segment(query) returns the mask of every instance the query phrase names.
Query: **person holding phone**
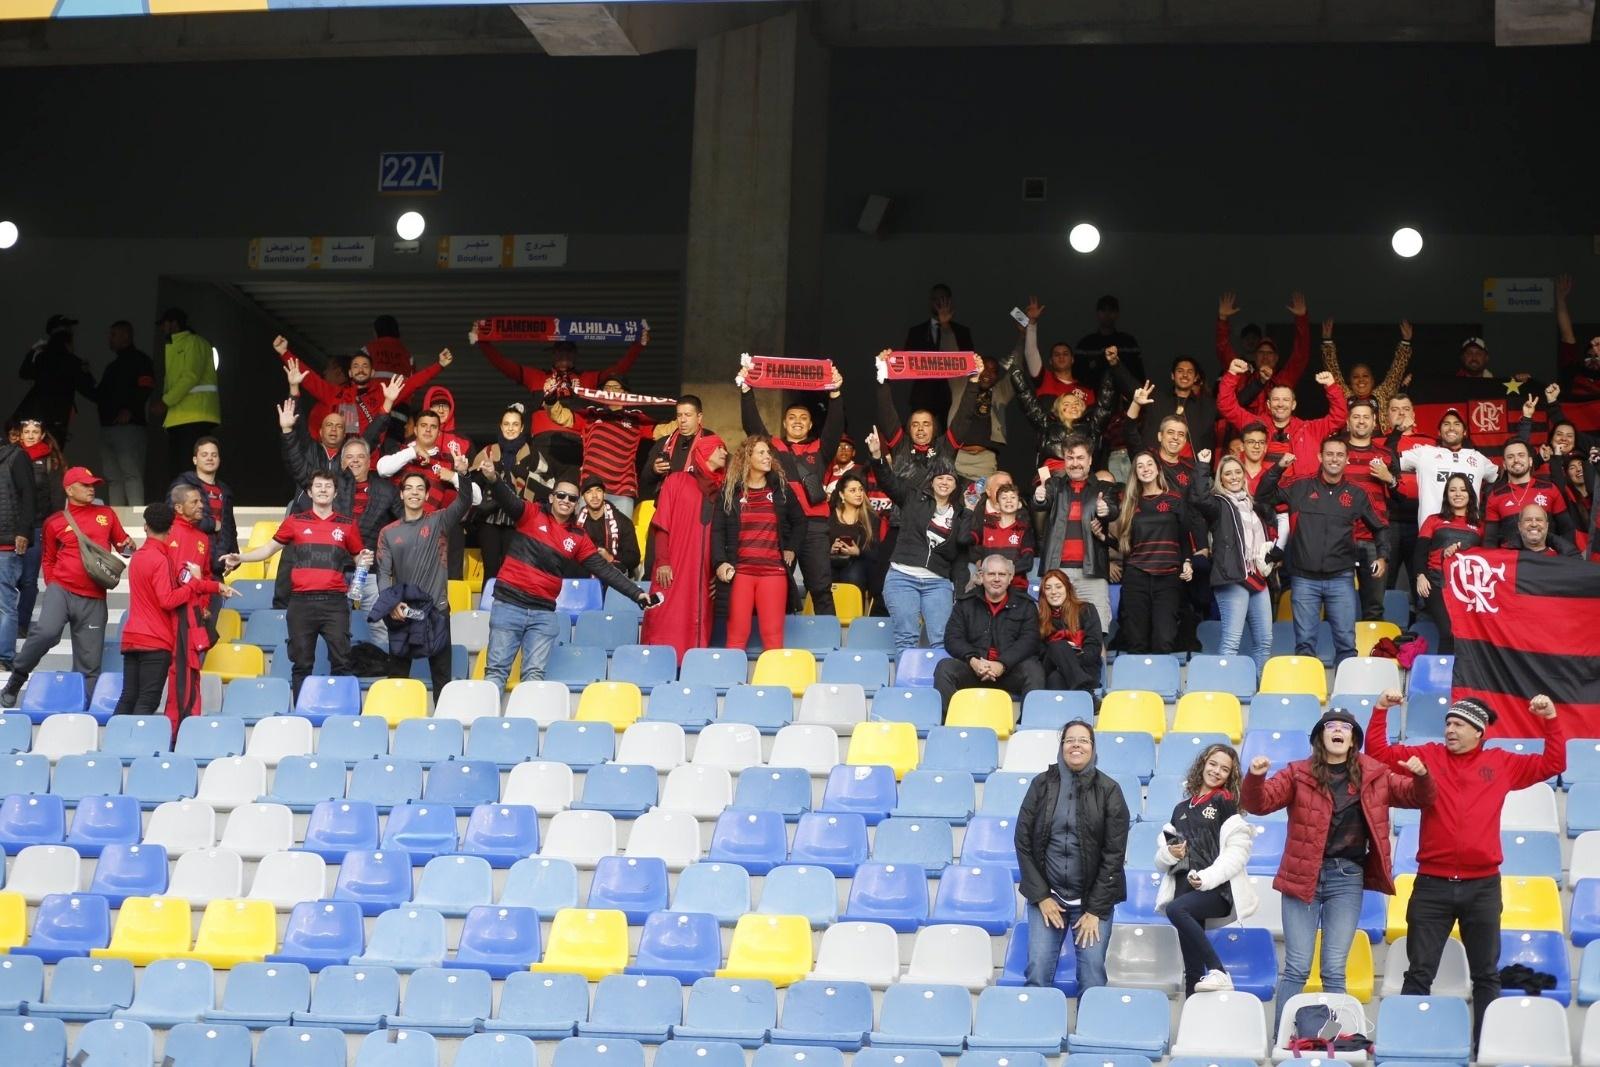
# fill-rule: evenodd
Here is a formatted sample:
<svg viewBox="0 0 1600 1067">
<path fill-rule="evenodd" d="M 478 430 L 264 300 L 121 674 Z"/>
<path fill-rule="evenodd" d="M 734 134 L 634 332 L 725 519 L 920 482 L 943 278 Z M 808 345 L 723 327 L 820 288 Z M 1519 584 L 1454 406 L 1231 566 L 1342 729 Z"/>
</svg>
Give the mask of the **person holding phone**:
<svg viewBox="0 0 1600 1067">
<path fill-rule="evenodd" d="M 1253 845 L 1253 831 L 1240 812 L 1240 760 L 1234 748 L 1219 742 L 1208 746 L 1191 765 L 1185 780 L 1184 793 L 1157 841 L 1155 864 L 1163 876 L 1156 903 L 1177 930 L 1184 962 L 1186 993 L 1232 990 L 1233 984 L 1206 932 L 1207 924 L 1246 919 L 1257 909 L 1257 897 L 1249 882 L 1247 867 Z"/>
<path fill-rule="evenodd" d="M 867 500 L 867 487 L 864 478 L 853 470 L 840 476 L 832 492 L 829 505 L 828 536 L 834 584 L 851 584 L 859 588 L 865 598 L 869 584 L 871 554 L 875 543 L 874 530 L 876 522 Z"/>
</svg>

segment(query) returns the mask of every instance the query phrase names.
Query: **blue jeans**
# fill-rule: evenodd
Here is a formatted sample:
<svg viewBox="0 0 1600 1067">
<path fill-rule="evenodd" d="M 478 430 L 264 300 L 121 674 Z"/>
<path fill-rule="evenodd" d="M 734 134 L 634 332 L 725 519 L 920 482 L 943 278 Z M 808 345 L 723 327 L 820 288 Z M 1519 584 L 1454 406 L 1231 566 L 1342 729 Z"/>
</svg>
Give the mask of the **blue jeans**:
<svg viewBox="0 0 1600 1067">
<path fill-rule="evenodd" d="M 896 649 L 900 651 L 918 646 L 921 628 L 926 628 L 929 647 L 942 647 L 944 630 L 953 608 L 954 586 L 950 580 L 918 578 L 891 567 L 884 578 L 883 597 L 890 614 Z"/>
<path fill-rule="evenodd" d="M 36 527 L 32 532 L 27 550 L 24 556 L 21 573 L 16 582 L 19 592 L 16 611 L 19 627 L 22 623 L 31 621 L 39 590 L 38 582 L 42 561 L 42 527 Z"/>
<path fill-rule="evenodd" d="M 1307 979 L 1318 930 L 1322 931 L 1321 973 L 1324 992 L 1346 992 L 1346 961 L 1359 921 L 1363 900 L 1364 871 L 1361 865 L 1349 860 L 1331 859 L 1323 862 L 1312 902 L 1307 903 L 1286 894 L 1282 900 L 1282 921 L 1284 932 L 1284 964 L 1275 995 L 1274 1035 L 1285 1004 L 1293 996 L 1303 991 Z"/>
<path fill-rule="evenodd" d="M 18 607 L 19 593 L 18 584 L 23 568 L 23 555 L 12 551 L 0 552 L 0 667 L 9 668 L 15 656 L 18 627 Z"/>
<path fill-rule="evenodd" d="M 618 513 L 631 519 L 634 515 L 635 503 L 634 498 L 607 493 L 604 498 L 616 509 Z"/>
<path fill-rule="evenodd" d="M 1243 582 L 1214 587 L 1214 591 L 1220 617 L 1222 634 L 1218 653 L 1224 657 L 1237 655 L 1244 643 L 1245 631 L 1249 631 L 1249 654 L 1256 664 L 1258 675 L 1271 654 L 1272 626 L 1270 594 L 1264 589 L 1253 592 Z"/>
<path fill-rule="evenodd" d="M 1325 612 L 1331 628 L 1335 647 L 1335 665 L 1355 655 L 1354 628 L 1357 619 L 1358 599 L 1351 573 L 1347 572 L 1330 578 L 1315 579 L 1297 575 L 1292 576 L 1291 595 L 1297 655 L 1317 656 L 1316 637 L 1321 615 Z"/>
<path fill-rule="evenodd" d="M 1082 914 L 1081 907 L 1066 908 L 1066 921 L 1063 928 L 1053 928 L 1046 923 L 1038 906 L 1028 903 L 1028 955 L 1025 977 L 1027 985 L 1048 986 L 1053 984 L 1063 943 Z M 1085 947 L 1075 947 L 1077 977 L 1080 990 L 1106 985 L 1105 959 L 1112 928 L 1111 920 L 1101 920 L 1098 938 L 1095 944 Z"/>
<path fill-rule="evenodd" d="M 512 666 L 519 651 L 523 657 L 520 681 L 542 680 L 546 663 L 562 629 L 567 625 L 565 616 L 554 612 L 533 610 L 497 600 L 492 605 L 486 661 L 485 678 L 504 690 Z"/>
</svg>

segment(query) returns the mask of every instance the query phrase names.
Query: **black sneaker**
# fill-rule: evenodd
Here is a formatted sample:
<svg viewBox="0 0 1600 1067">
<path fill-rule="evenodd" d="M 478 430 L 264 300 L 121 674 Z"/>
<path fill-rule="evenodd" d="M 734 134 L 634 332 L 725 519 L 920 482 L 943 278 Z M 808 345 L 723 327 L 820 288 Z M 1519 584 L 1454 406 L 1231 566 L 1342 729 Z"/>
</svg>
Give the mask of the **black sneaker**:
<svg viewBox="0 0 1600 1067">
<path fill-rule="evenodd" d="M 11 709 L 16 707 L 21 690 L 28 676 L 27 672 L 13 670 L 4 688 L 0 690 L 0 708 Z"/>
</svg>

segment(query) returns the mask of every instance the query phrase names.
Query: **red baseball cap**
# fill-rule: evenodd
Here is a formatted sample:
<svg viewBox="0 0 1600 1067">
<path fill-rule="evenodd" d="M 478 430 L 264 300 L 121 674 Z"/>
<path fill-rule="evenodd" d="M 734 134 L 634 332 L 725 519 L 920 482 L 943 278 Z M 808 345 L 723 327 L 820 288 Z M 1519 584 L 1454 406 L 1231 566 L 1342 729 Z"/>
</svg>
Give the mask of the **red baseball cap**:
<svg viewBox="0 0 1600 1067">
<path fill-rule="evenodd" d="M 97 477 L 87 467 L 77 466 L 68 469 L 63 476 L 63 487 L 69 487 L 80 484 L 90 485 L 103 483 L 104 479 Z"/>
</svg>

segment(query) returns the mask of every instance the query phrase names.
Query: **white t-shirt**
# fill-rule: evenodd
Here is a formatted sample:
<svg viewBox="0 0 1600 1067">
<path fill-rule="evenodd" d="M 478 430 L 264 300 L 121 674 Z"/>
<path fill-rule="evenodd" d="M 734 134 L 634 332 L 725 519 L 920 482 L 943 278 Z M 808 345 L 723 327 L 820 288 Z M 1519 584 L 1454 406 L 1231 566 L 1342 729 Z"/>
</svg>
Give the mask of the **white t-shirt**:
<svg viewBox="0 0 1600 1067">
<path fill-rule="evenodd" d="M 1400 455 L 1401 471 L 1415 471 L 1418 491 L 1418 525 L 1441 511 L 1444 485 L 1451 474 L 1465 474 L 1475 494 L 1481 494 L 1485 485 L 1495 480 L 1500 472 L 1495 463 L 1477 450 L 1465 448 L 1455 451 L 1440 446 L 1418 445 L 1407 450 Z"/>
</svg>

